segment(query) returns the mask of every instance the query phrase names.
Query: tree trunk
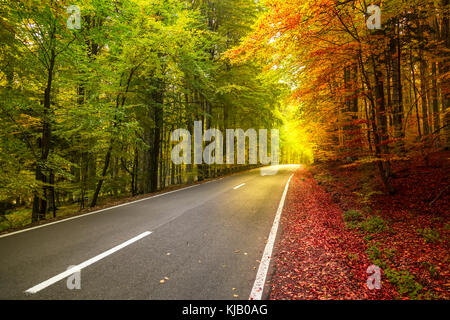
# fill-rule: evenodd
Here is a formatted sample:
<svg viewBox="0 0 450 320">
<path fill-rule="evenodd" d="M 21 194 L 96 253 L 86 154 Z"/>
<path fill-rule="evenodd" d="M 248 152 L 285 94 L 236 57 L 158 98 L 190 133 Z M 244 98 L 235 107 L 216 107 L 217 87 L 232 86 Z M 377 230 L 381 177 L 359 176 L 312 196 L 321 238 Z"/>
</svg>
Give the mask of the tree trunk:
<svg viewBox="0 0 450 320">
<path fill-rule="evenodd" d="M 381 158 L 377 163 L 382 181 L 389 193 L 394 193 L 394 188 L 389 184 L 390 166 L 388 161 L 381 160 L 384 157 L 389 154 L 389 148 L 386 142 L 388 138 L 387 127 L 387 123 L 385 103 L 383 78 L 382 73 L 378 67 L 377 68 L 375 57 L 372 55 L 372 64 L 374 76 L 375 88 L 375 111 L 372 107 L 372 115 L 375 143 L 377 157 Z"/>
<path fill-rule="evenodd" d="M 54 49 L 51 49 L 49 65 L 47 72 L 47 84 L 44 93 L 43 109 L 42 128 L 42 134 L 38 144 L 41 150 L 40 158 L 36 165 L 36 180 L 44 184 L 43 189 L 43 198 L 36 194 L 34 196 L 32 214 L 32 221 L 35 222 L 45 218 L 47 207 L 47 201 L 46 197 L 47 189 L 46 182 L 47 184 L 47 178 L 44 172 L 46 169 L 46 164 L 50 150 L 51 142 L 51 125 L 50 121 L 51 105 L 51 95 L 56 54 Z"/>
<path fill-rule="evenodd" d="M 404 137 L 403 124 L 404 113 L 403 100 L 402 90 L 401 75 L 401 52 L 399 34 L 399 26 L 397 22 L 394 26 L 395 39 L 391 39 L 391 47 L 392 69 L 392 75 L 393 89 L 392 94 L 393 112 L 394 137 L 396 140 L 396 150 L 398 154 L 403 154 L 405 150 L 403 141 Z"/>
<path fill-rule="evenodd" d="M 424 136 L 427 136 L 430 132 L 429 128 L 428 111 L 427 92 L 428 88 L 427 79 L 427 70 L 428 66 L 424 56 L 424 51 L 423 46 L 424 48 L 423 31 L 423 25 L 419 23 L 419 38 L 420 44 L 419 42 L 420 71 L 421 92 L 422 110 L 423 132 Z"/>
<path fill-rule="evenodd" d="M 154 115 L 154 119 L 155 127 L 153 130 L 153 139 L 151 148 L 150 153 L 150 168 L 149 166 L 150 174 L 150 192 L 156 192 L 158 189 L 158 182 L 159 160 L 160 156 L 161 134 L 161 129 L 163 125 L 163 109 L 164 85 L 162 80 L 157 80 L 156 88 L 152 94 L 152 110 Z"/>
<path fill-rule="evenodd" d="M 438 98 L 437 76 L 437 65 L 434 61 L 432 64 L 432 94 L 433 116 L 433 129 L 435 134 L 439 134 L 440 132 L 440 116 Z"/>
</svg>

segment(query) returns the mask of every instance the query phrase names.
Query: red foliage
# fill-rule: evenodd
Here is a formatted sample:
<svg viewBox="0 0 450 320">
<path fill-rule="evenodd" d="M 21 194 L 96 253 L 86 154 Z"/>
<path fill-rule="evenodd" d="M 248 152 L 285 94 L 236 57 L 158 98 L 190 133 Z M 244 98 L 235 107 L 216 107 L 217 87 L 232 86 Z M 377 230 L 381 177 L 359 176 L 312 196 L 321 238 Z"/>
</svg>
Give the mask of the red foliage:
<svg viewBox="0 0 450 320">
<path fill-rule="evenodd" d="M 292 180 L 290 189 L 288 193 L 282 218 L 282 234 L 277 249 L 275 264 L 275 272 L 272 279 L 271 299 L 374 299 L 393 298 L 396 294 L 392 285 L 383 283 L 382 290 L 370 291 L 366 283 L 368 276 L 366 270 L 370 264 L 365 253 L 365 244 L 355 232 L 345 229 L 342 210 L 334 203 L 331 197 L 323 188 L 319 186 L 308 171 L 302 170 L 296 173 Z"/>
<path fill-rule="evenodd" d="M 400 296 L 395 286 L 389 283 L 383 273 L 381 290 L 371 291 L 366 288 L 366 269 L 372 262 L 368 260 L 366 250 L 369 243 L 378 243 L 381 249 L 390 249 L 396 254 L 388 263 L 390 269 L 408 271 L 422 287 L 419 298 L 450 299 L 449 266 L 449 216 L 450 192 L 444 190 L 448 187 L 450 168 L 449 164 L 450 152 L 431 154 L 427 165 L 419 161 L 400 161 L 392 164 L 393 177 L 390 181 L 397 191 L 392 196 L 386 193 L 373 196 L 370 204 L 362 204 L 354 192 L 361 193 L 361 185 L 370 183 L 374 191 L 383 191 L 382 184 L 374 170 L 333 165 L 329 166 L 316 166 L 311 170 L 315 175 L 324 173 L 330 178 L 318 184 L 306 170 L 298 171 L 294 177 L 288 194 L 282 219 L 282 233 L 275 262 L 275 271 L 272 282 L 271 299 L 377 299 L 410 298 L 406 295 Z M 364 239 L 364 233 L 344 228 L 343 211 L 362 208 L 370 205 L 372 214 L 381 216 L 390 230 L 376 234 L 370 242 Z M 425 228 L 438 233 L 440 238 L 432 243 L 419 232 Z"/>
</svg>

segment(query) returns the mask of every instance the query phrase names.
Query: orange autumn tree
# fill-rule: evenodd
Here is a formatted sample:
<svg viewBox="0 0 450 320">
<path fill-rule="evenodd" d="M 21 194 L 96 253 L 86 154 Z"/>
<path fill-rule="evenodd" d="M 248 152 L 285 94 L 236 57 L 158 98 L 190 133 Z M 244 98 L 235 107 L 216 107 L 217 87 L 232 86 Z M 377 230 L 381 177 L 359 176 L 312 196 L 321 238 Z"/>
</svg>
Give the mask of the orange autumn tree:
<svg viewBox="0 0 450 320">
<path fill-rule="evenodd" d="M 426 158 L 428 153 L 434 149 L 449 146 L 449 121 L 448 104 L 449 98 L 447 53 L 449 48 L 448 18 L 449 6 L 448 1 L 386 1 L 374 3 L 382 9 L 382 29 L 369 29 L 366 23 L 369 3 L 362 1 L 300 0 L 269 0 L 264 3 L 266 8 L 252 32 L 240 46 L 228 52 L 228 57 L 235 63 L 255 59 L 282 73 L 293 89 L 292 97 L 296 102 L 305 123 L 313 133 L 316 159 L 344 160 L 351 163 L 371 162 L 376 163 L 381 178 L 388 192 L 394 191 L 389 182 L 391 162 L 417 155 Z"/>
</svg>

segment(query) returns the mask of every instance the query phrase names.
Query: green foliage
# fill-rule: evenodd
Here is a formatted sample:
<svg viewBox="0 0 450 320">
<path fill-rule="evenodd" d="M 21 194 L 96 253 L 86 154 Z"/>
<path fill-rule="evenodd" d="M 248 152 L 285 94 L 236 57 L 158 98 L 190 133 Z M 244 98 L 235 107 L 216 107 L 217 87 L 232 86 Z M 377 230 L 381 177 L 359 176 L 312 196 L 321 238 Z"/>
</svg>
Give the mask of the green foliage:
<svg viewBox="0 0 450 320">
<path fill-rule="evenodd" d="M 380 217 L 378 216 L 373 215 L 368 217 L 365 221 L 360 224 L 360 229 L 364 231 L 365 232 L 372 233 L 380 233 L 386 230 L 387 228 L 385 221 Z"/>
<path fill-rule="evenodd" d="M 403 270 L 395 270 L 388 268 L 385 270 L 385 274 L 389 282 L 390 282 L 396 286 L 400 295 L 407 295 L 411 299 L 421 299 L 420 291 L 421 292 L 423 288 L 417 281 L 416 283 L 414 276 L 407 271 Z"/>
<path fill-rule="evenodd" d="M 364 218 L 364 215 L 362 214 L 357 210 L 352 209 L 345 212 L 344 213 L 344 220 L 347 228 L 355 229 L 359 228 L 360 225 Z"/>
<path fill-rule="evenodd" d="M 364 212 L 369 214 L 372 213 L 372 210 L 370 206 L 365 206 L 363 209 Z"/>
<path fill-rule="evenodd" d="M 368 242 L 369 242 L 374 239 L 374 235 L 370 234 L 366 234 L 363 239 Z"/>
<path fill-rule="evenodd" d="M 280 128 L 283 124 L 282 102 L 290 87 L 273 74 L 262 73 L 265 65 L 251 62 L 232 65 L 224 58 L 224 53 L 240 42 L 250 30 L 262 7 L 251 0 L 225 0 L 181 2 L 176 0 L 126 0 L 117 2 L 92 0 L 82 0 L 72 3 L 66 0 L 58 1 L 37 0 L 32 1 L 9 1 L 0 5 L 0 123 L 0 202 L 18 207 L 16 200 L 30 207 L 35 199 L 50 201 L 52 187 L 59 201 L 59 208 L 76 201 L 82 209 L 91 202 L 99 185 L 99 198 L 142 194 L 162 189 L 169 184 L 180 184 L 206 178 L 210 172 L 193 166 L 171 167 L 170 152 L 170 132 L 175 129 L 192 127 L 195 120 L 209 120 L 209 128 Z M 68 15 L 65 7 L 73 3 L 81 7 L 81 30 L 68 30 L 66 23 Z M 42 145 L 44 123 L 51 140 Z M 43 100 L 47 92 L 49 98 L 44 108 Z M 39 212 L 43 220 L 48 212 Z M 282 136 L 281 144 L 288 142 Z M 224 168 L 213 168 L 218 172 Z"/>
<path fill-rule="evenodd" d="M 418 229 L 417 232 L 418 234 L 422 235 L 427 243 L 432 243 L 439 242 L 441 241 L 441 237 L 439 232 L 436 230 L 429 228 L 424 228 L 422 229 Z"/>
<path fill-rule="evenodd" d="M 366 251 L 371 262 L 380 267 L 384 269 L 388 267 L 389 263 L 393 262 L 395 258 L 395 251 L 391 249 L 383 249 L 381 248 L 379 243 L 372 243 L 372 242 L 368 244 L 368 248 Z"/>
<path fill-rule="evenodd" d="M 362 221 L 364 217 L 364 215 L 362 214 L 357 210 L 352 209 L 345 212 L 344 213 L 344 220 L 347 221 Z"/>
<path fill-rule="evenodd" d="M 9 214 L 1 215 L 0 216 L 0 232 L 7 230 L 11 228 L 17 228 L 25 226 L 31 222 L 30 211 L 32 210 L 28 209 L 21 209 L 13 212 Z"/>
<path fill-rule="evenodd" d="M 371 198 L 376 195 L 382 195 L 383 193 L 379 191 L 374 191 L 370 183 L 367 182 L 362 185 L 362 189 L 361 192 L 353 192 L 358 198 L 358 202 L 363 205 L 367 207 L 372 202 Z"/>
<path fill-rule="evenodd" d="M 382 249 L 379 243 L 369 243 L 366 252 L 371 262 L 376 265 L 383 269 L 385 275 L 388 281 L 397 287 L 397 289 L 400 295 L 403 296 L 407 295 L 411 299 L 421 299 L 422 297 L 420 294 L 423 288 L 408 271 L 404 270 L 396 270 L 391 267 L 394 261 L 395 255 L 394 250 L 390 249 Z"/>
<path fill-rule="evenodd" d="M 359 260 L 359 255 L 356 253 L 348 253 L 347 256 L 350 261 L 355 261 Z"/>
<path fill-rule="evenodd" d="M 375 215 L 371 215 L 366 218 L 360 211 L 352 209 L 344 212 L 344 220 L 347 228 L 355 229 L 359 230 L 364 233 L 373 234 L 380 233 L 387 230 L 387 226 L 384 220 L 380 217 Z"/>
</svg>

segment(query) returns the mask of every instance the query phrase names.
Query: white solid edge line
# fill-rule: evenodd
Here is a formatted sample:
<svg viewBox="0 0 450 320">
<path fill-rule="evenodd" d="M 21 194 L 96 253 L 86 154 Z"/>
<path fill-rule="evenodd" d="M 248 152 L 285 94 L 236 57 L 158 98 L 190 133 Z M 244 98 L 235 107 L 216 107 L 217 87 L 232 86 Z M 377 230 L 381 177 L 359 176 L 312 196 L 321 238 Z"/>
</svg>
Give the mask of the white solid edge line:
<svg viewBox="0 0 450 320">
<path fill-rule="evenodd" d="M 234 186 L 234 190 L 236 190 L 244 186 L 245 185 L 247 184 L 245 183 L 239 185 L 235 187 Z"/>
<path fill-rule="evenodd" d="M 269 235 L 261 261 L 253 287 L 250 295 L 249 300 L 261 300 L 268 271 L 270 265 L 271 257 L 275 241 L 280 219 L 290 182 L 294 174 L 292 174 L 287 182 L 281 199 L 279 205 L 273 224 L 272 228 Z"/>
<path fill-rule="evenodd" d="M 25 293 L 34 294 L 63 279 L 71 275 L 76 272 L 77 272 L 102 259 L 135 242 L 151 234 L 151 232 L 147 231 L 109 250 L 75 266 L 74 266 L 66 271 L 59 274 L 31 288 L 25 291 Z"/>
<path fill-rule="evenodd" d="M 68 218 L 64 218 L 60 220 L 36 226 L 13 232 L 0 235 L 0 239 L 6 237 L 32 230 L 41 228 L 60 223 L 88 216 L 102 212 L 129 205 L 148 200 L 152 199 L 166 195 L 200 186 L 210 183 L 219 181 L 225 178 L 219 178 L 221 179 L 214 180 L 199 184 L 167 192 L 134 201 L 125 203 L 111 207 L 106 208 L 91 212 L 83 214 Z"/>
</svg>

